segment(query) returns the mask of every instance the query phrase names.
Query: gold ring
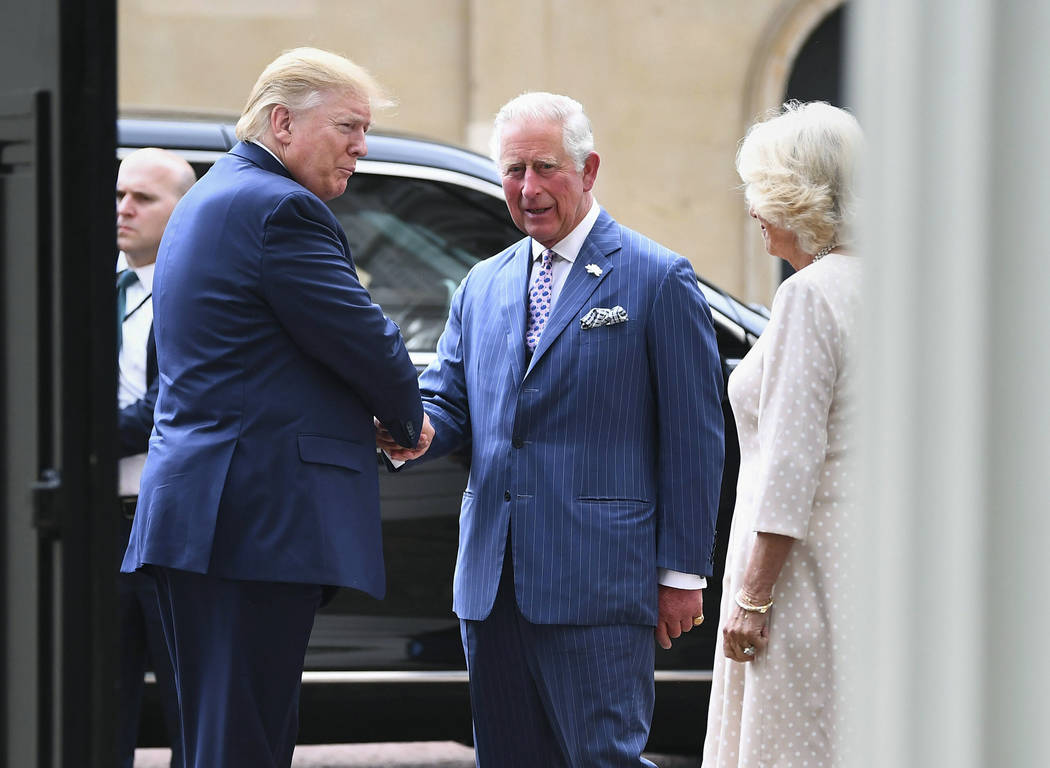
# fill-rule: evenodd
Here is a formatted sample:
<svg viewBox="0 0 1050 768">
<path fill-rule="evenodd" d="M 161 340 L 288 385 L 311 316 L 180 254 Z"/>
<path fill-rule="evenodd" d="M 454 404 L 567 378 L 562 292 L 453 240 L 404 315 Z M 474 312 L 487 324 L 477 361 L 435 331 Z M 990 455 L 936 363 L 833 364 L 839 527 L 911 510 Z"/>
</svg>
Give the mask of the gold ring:
<svg viewBox="0 0 1050 768">
<path fill-rule="evenodd" d="M 693 618 L 693 627 L 697 627 L 704 623 L 704 617 L 702 614 Z"/>
</svg>

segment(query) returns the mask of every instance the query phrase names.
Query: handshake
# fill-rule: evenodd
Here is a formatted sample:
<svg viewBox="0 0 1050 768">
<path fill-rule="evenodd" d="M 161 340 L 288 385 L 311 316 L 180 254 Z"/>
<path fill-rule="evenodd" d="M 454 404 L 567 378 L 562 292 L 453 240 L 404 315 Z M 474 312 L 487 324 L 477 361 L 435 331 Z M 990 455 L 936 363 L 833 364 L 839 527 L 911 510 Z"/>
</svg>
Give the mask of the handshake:
<svg viewBox="0 0 1050 768">
<path fill-rule="evenodd" d="M 397 443 L 378 419 L 374 419 L 376 435 L 376 446 L 385 452 L 392 461 L 403 462 L 421 457 L 429 448 L 432 442 L 435 431 L 428 416 L 425 412 L 420 436 L 414 448 L 406 448 Z"/>
</svg>

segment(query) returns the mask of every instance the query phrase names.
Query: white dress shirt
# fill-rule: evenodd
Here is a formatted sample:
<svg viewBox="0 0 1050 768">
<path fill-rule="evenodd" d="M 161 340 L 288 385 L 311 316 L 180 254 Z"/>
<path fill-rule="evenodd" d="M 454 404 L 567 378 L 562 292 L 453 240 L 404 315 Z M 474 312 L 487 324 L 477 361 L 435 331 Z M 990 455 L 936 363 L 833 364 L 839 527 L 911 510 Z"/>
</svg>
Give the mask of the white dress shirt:
<svg viewBox="0 0 1050 768">
<path fill-rule="evenodd" d="M 152 302 L 152 284 L 155 265 L 151 264 L 133 269 L 139 280 L 126 288 L 125 318 L 122 327 L 122 344 L 119 352 L 117 406 L 123 408 L 143 398 L 147 391 L 147 343 L 153 319 Z M 142 453 L 119 459 L 118 493 L 122 496 L 134 496 L 138 494 L 140 477 L 146 454 Z M 117 264 L 125 264 L 122 253 Z"/>
<path fill-rule="evenodd" d="M 569 272 L 572 266 L 600 213 L 600 207 L 595 200 L 589 211 L 575 228 L 551 249 L 556 254 L 552 262 L 551 310 L 557 300 Z M 532 256 L 533 262 L 529 282 L 529 286 L 534 281 L 542 265 L 542 254 L 548 249 L 533 238 L 532 243 Z"/>
<path fill-rule="evenodd" d="M 556 255 L 552 262 L 551 308 L 552 311 L 571 268 L 600 213 L 600 206 L 595 199 L 589 211 L 576 227 L 564 238 L 551 248 Z M 680 572 L 664 568 L 658 568 L 658 580 L 661 585 L 683 589 L 706 589 L 706 579 L 700 576 Z M 533 261 L 529 284 L 533 283 L 542 264 L 542 254 L 548 249 L 534 239 L 532 243 L 532 255 Z"/>
</svg>

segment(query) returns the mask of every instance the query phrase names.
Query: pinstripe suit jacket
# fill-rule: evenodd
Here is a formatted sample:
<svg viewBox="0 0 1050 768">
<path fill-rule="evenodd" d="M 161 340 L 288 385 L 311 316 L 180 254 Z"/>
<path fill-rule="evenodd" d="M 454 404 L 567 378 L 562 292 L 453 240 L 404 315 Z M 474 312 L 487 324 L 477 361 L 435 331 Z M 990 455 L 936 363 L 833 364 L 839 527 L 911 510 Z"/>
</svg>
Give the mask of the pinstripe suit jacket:
<svg viewBox="0 0 1050 768">
<path fill-rule="evenodd" d="M 421 392 L 436 433 L 428 459 L 470 443 L 472 465 L 461 509 L 459 549 L 454 581 L 454 610 L 461 619 L 481 620 L 491 612 L 509 536 L 515 568 L 515 595 L 523 615 L 532 622 L 585 625 L 657 622 L 657 567 L 709 576 L 724 450 L 720 401 L 722 377 L 710 312 L 688 261 L 617 223 L 603 210 L 572 267 L 531 361 L 526 365 L 524 334 L 531 242 L 528 237 L 472 269 L 457 291 L 435 361 L 421 376 Z M 624 307 L 629 321 L 582 331 L 580 320 L 592 307 Z M 598 276 L 585 270 L 591 263 L 602 269 Z"/>
</svg>

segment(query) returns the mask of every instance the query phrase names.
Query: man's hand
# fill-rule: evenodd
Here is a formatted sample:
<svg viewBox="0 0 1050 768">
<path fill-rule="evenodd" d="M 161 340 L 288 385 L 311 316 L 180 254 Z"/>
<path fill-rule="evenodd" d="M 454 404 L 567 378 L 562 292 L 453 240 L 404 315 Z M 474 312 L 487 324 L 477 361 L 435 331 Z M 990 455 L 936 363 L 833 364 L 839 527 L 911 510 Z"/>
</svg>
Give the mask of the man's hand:
<svg viewBox="0 0 1050 768">
<path fill-rule="evenodd" d="M 405 448 L 396 442 L 385 427 L 377 420 L 375 420 L 376 442 L 378 448 L 385 451 L 392 460 L 406 461 L 418 458 L 427 452 L 432 442 L 435 431 L 426 412 L 424 418 L 420 436 L 415 447 L 411 449 Z"/>
<path fill-rule="evenodd" d="M 666 650 L 671 648 L 673 638 L 677 638 L 684 632 L 690 631 L 694 626 L 694 619 L 703 617 L 702 590 L 688 590 L 659 585 L 658 590 L 658 621 L 655 631 L 656 640 L 661 647 Z"/>
</svg>

